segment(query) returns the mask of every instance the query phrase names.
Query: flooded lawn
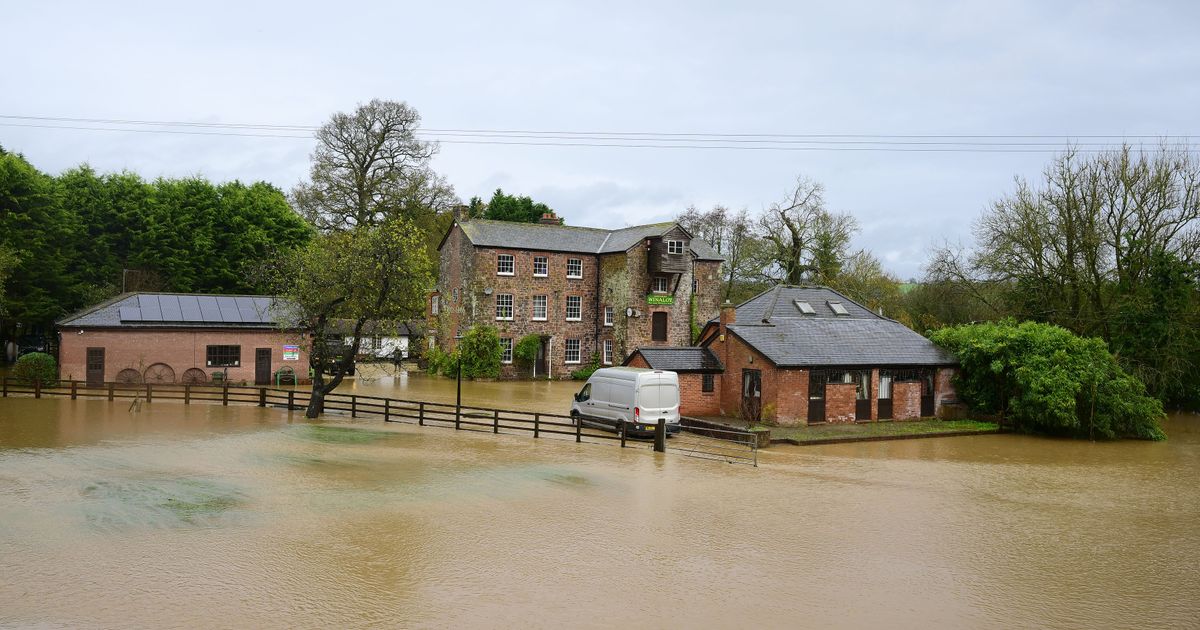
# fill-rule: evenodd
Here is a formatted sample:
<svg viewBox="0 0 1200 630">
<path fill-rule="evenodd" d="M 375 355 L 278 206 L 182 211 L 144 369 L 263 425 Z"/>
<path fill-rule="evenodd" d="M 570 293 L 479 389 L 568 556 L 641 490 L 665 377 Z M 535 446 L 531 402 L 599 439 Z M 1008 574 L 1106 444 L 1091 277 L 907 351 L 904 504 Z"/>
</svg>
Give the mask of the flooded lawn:
<svg viewBox="0 0 1200 630">
<path fill-rule="evenodd" d="M 768 449 L 757 469 L 635 449 L 359 421 L 308 422 L 278 410 L 155 402 L 132 414 L 126 402 L 0 399 L 0 625 L 91 627 L 413 627 L 817 627 L 964 628 L 1193 627 L 1200 616 L 1200 418 L 1176 416 L 1167 443 L 1092 443 L 997 435 Z M 544 387 L 569 399 L 575 383 L 473 384 L 471 395 L 508 408 L 536 404 L 529 388 Z M 446 396 L 444 383 L 410 379 L 405 387 L 430 387 L 422 394 Z M 381 379 L 355 388 L 386 390 L 398 387 Z"/>
</svg>

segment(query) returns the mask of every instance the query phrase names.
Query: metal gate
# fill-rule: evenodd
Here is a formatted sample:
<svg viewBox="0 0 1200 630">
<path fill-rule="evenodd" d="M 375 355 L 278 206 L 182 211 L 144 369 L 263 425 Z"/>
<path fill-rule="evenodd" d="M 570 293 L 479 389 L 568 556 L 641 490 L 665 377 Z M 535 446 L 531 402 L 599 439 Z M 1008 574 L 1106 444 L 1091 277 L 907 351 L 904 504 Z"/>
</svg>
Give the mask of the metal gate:
<svg viewBox="0 0 1200 630">
<path fill-rule="evenodd" d="M 825 399 L 825 388 L 829 374 L 823 370 L 811 370 L 809 376 L 809 396 L 807 420 L 808 424 L 824 422 L 826 418 Z"/>
<path fill-rule="evenodd" d="M 681 417 L 681 431 L 666 439 L 666 450 L 689 456 L 757 466 L 758 434 L 754 432 L 686 417 Z"/>
</svg>

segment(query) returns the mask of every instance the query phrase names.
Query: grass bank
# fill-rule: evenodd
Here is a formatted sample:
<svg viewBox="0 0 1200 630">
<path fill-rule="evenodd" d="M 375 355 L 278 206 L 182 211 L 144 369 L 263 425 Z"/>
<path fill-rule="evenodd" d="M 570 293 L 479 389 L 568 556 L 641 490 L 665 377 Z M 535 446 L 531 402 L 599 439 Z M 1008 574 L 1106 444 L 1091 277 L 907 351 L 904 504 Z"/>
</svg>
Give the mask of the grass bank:
<svg viewBox="0 0 1200 630">
<path fill-rule="evenodd" d="M 896 439 L 958 435 L 996 433 L 999 429 L 996 423 L 971 420 L 942 420 L 930 419 L 925 420 L 860 423 L 839 423 L 820 425 L 788 427 L 759 425 L 754 428 L 770 429 L 771 442 L 809 444 Z"/>
</svg>

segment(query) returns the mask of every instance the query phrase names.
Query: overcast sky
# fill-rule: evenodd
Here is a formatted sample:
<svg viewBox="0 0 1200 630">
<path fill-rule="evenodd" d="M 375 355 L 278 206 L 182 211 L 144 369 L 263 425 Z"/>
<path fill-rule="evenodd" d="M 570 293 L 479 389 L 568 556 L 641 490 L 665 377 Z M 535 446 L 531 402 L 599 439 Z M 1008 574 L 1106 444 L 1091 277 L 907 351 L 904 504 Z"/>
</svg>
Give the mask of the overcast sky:
<svg viewBox="0 0 1200 630">
<path fill-rule="evenodd" d="M 1188 135 L 1200 133 L 1200 2 L 996 2 L 975 3 L 740 2 L 470 3 L 196 3 L 42 2 L 6 3 L 0 18 L 0 115 L 313 125 L 371 98 L 404 100 L 419 110 L 426 128 L 730 134 L 887 134 Z M 825 183 L 830 209 L 852 213 L 863 227 L 854 244 L 871 250 L 902 278 L 919 276 L 931 243 L 968 238 L 972 222 L 989 203 L 1012 189 L 1014 176 L 1037 177 L 1051 153 L 730 150 L 444 144 L 434 163 L 464 199 L 500 188 L 548 203 L 573 225 L 615 227 L 670 218 L 689 205 L 760 209 L 782 196 L 799 173 Z M 85 162 L 100 170 L 133 170 L 147 177 L 201 175 L 217 180 L 267 180 L 286 190 L 307 174 L 311 139 L 89 131 L 0 126 L 0 146 L 23 153 L 40 169 L 54 173 Z"/>
</svg>

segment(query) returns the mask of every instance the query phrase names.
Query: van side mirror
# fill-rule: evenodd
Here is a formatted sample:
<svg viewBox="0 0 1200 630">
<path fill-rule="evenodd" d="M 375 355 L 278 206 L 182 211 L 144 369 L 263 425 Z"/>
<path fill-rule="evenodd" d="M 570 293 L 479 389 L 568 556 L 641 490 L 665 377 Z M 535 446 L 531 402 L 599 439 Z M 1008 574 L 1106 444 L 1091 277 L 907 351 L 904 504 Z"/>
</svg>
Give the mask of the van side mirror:
<svg viewBox="0 0 1200 630">
<path fill-rule="evenodd" d="M 577 402 L 581 401 L 580 400 L 580 396 L 579 393 L 575 393 L 573 396 L 574 400 Z"/>
</svg>

